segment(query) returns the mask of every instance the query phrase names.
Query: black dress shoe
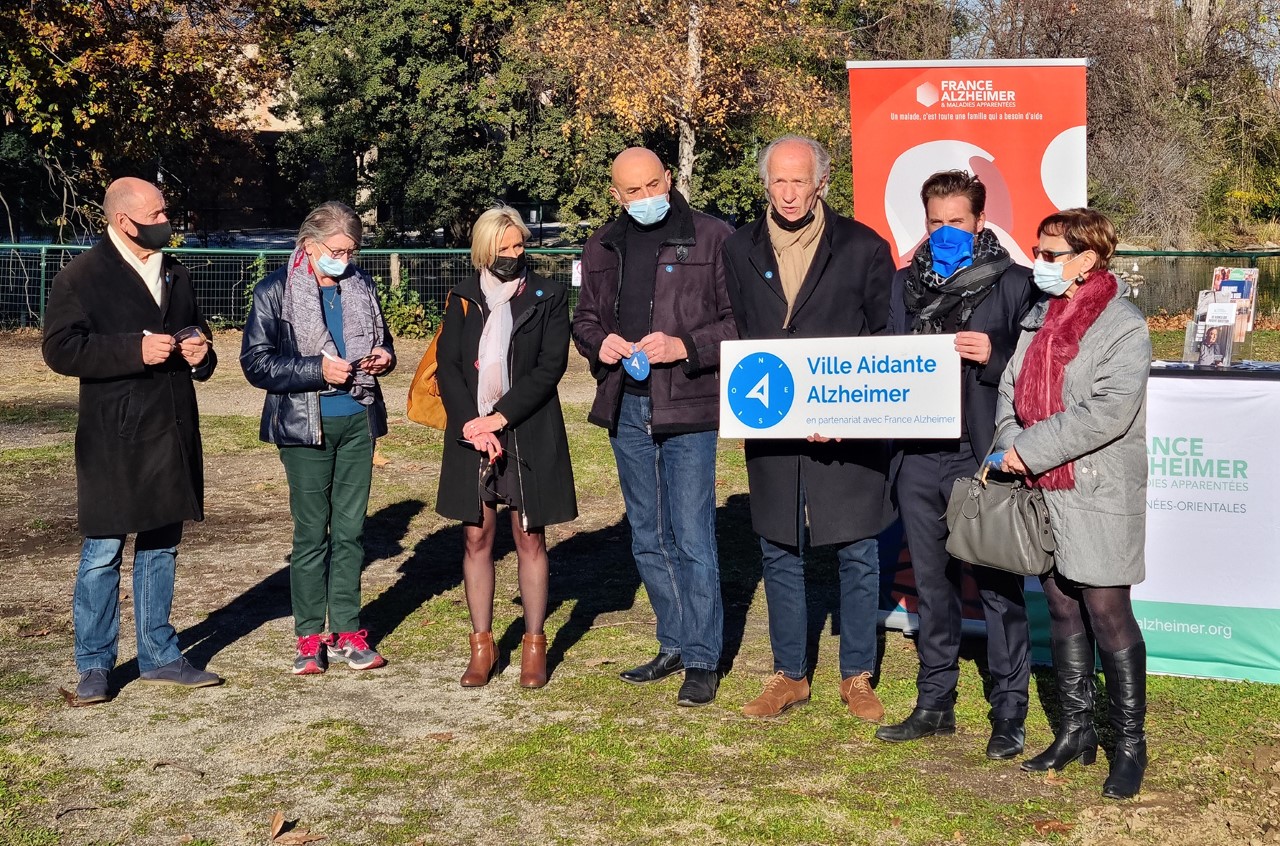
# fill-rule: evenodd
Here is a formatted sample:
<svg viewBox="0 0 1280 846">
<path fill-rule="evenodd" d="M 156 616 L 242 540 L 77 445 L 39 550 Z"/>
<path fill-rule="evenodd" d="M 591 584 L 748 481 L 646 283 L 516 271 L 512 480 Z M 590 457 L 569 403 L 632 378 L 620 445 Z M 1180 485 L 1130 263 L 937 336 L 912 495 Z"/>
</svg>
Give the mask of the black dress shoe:
<svg viewBox="0 0 1280 846">
<path fill-rule="evenodd" d="M 680 654 L 664 653 L 659 653 L 653 660 L 629 670 L 619 673 L 621 680 L 634 684 L 643 684 L 659 680 L 679 672 L 684 668 Z"/>
<path fill-rule="evenodd" d="M 954 710 L 931 710 L 915 708 L 905 721 L 895 725 L 882 726 L 874 732 L 877 739 L 890 742 L 903 742 L 936 735 L 949 735 L 955 733 Z"/>
<path fill-rule="evenodd" d="M 693 668 L 685 669 L 685 679 L 678 693 L 677 705 L 688 707 L 695 707 L 709 704 L 714 700 L 718 690 L 719 676 L 718 671 Z"/>
<path fill-rule="evenodd" d="M 995 719 L 992 723 L 992 732 L 986 748 L 986 757 L 993 760 L 1002 760 L 1014 757 L 1024 750 L 1025 738 L 1024 719 Z"/>
</svg>

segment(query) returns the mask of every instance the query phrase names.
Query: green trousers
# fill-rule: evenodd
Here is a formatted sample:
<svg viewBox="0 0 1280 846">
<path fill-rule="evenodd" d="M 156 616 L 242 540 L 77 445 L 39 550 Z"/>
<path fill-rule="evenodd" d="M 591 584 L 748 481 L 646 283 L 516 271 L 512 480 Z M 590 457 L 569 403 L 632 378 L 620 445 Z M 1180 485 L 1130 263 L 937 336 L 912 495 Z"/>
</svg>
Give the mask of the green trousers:
<svg viewBox="0 0 1280 846">
<path fill-rule="evenodd" d="M 294 527 L 290 574 L 291 597 L 296 636 L 303 637 L 325 632 L 326 615 L 331 633 L 357 632 L 361 603 L 360 580 L 364 557 L 362 537 L 371 484 L 373 448 L 366 411 L 351 416 L 322 418 L 323 446 L 284 446 L 278 450 L 286 472 L 290 494 L 290 508 Z"/>
</svg>

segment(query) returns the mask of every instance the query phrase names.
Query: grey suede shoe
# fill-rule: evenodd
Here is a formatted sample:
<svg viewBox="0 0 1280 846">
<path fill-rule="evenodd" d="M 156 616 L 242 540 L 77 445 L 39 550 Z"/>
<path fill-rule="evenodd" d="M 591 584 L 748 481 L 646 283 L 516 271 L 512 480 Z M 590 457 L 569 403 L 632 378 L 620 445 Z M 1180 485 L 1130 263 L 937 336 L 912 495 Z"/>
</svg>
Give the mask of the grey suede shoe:
<svg viewBox="0 0 1280 846">
<path fill-rule="evenodd" d="M 109 701 L 108 682 L 108 670 L 100 668 L 93 668 L 81 674 L 76 691 L 77 704 L 84 705 L 99 703 Z"/>
<path fill-rule="evenodd" d="M 215 686 L 223 683 L 223 679 L 214 673 L 195 668 L 183 657 L 153 670 L 141 673 L 140 681 L 149 683 L 168 684 L 192 688 Z"/>
</svg>

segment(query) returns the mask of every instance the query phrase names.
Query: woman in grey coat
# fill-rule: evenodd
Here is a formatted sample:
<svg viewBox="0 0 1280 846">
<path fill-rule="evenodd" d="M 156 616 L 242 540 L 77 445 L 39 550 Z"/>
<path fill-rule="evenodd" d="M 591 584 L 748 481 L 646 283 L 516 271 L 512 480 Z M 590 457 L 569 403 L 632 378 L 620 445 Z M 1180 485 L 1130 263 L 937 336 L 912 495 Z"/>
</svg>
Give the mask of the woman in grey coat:
<svg viewBox="0 0 1280 846">
<path fill-rule="evenodd" d="M 1041 579 L 1050 613 L 1054 667 L 1063 720 L 1049 749 L 1021 765 L 1027 771 L 1057 770 L 1077 759 L 1087 765 L 1095 761 L 1098 741 L 1093 721 L 1094 641 L 1101 657 L 1116 748 L 1102 794 L 1109 798 L 1127 798 L 1138 794 L 1147 762 L 1144 730 L 1146 649 L 1131 606 L 1130 588 L 1144 579 L 1145 503 L 1148 464 L 1145 443 L 1145 402 L 1151 347 L 1145 319 L 1125 297 L 1127 291 L 1107 269 L 1117 242 L 1114 226 L 1102 213 L 1073 208 L 1047 217 L 1039 227 L 1034 276 L 1037 285 L 1051 297 L 1028 314 L 1016 352 L 1003 376 L 996 416 L 998 448 L 1004 448 L 1002 470 L 1023 475 L 1044 491 L 1057 547 L 1054 569 Z"/>
</svg>

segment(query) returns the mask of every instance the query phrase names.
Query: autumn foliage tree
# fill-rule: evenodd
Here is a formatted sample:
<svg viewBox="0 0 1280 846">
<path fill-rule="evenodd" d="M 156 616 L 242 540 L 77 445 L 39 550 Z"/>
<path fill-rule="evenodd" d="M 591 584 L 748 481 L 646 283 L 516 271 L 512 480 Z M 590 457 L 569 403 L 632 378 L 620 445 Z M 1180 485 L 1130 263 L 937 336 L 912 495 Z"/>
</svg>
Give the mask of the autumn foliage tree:
<svg viewBox="0 0 1280 846">
<path fill-rule="evenodd" d="M 180 182 L 196 173 L 215 134 L 242 126 L 242 106 L 253 99 L 255 89 L 272 78 L 272 67 L 255 48 L 275 14 L 260 15 L 252 3 L 222 0 L 29 0 L 10 4 L 0 18 L 0 149 L 25 177 L 0 181 L 0 199 L 11 208 L 16 194 L 28 199 L 60 234 L 90 225 L 100 192 L 111 177 L 127 171 L 153 179 L 166 172 Z"/>
<path fill-rule="evenodd" d="M 562 7 L 553 9 L 529 31 L 530 46 L 563 72 L 572 86 L 567 93 L 584 125 L 600 114 L 618 122 L 624 129 L 647 136 L 665 129 L 678 137 L 677 188 L 688 195 L 692 187 L 695 164 L 701 147 L 724 139 L 744 116 L 769 119 L 790 127 L 805 128 L 829 119 L 830 94 L 811 71 L 794 58 L 813 31 L 798 5 L 780 0 L 571 0 Z"/>
<path fill-rule="evenodd" d="M 1198 246 L 1209 234 L 1217 243 L 1234 236 L 1222 227 L 1241 226 L 1255 208 L 1274 215 L 1280 207 L 1280 183 L 1268 184 L 1267 153 L 1280 147 L 1280 114 L 1275 77 L 1280 39 L 1280 3 L 1275 0 L 1228 0 L 1224 2 L 1159 0 L 977 0 L 968 8 L 970 27 L 961 45 L 965 55 L 979 58 L 1088 57 L 1088 108 L 1090 201 L 1114 215 L 1128 236 L 1157 246 Z"/>
</svg>

